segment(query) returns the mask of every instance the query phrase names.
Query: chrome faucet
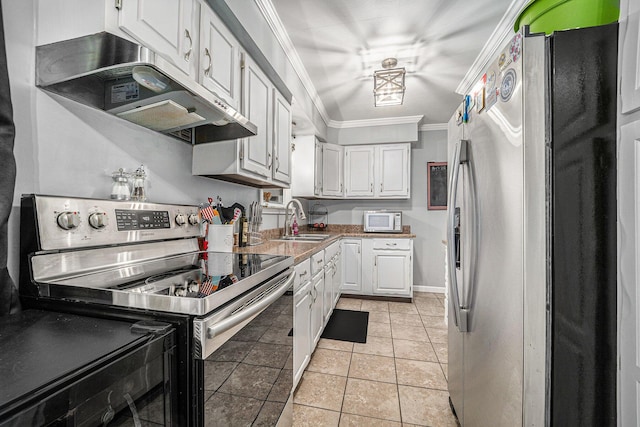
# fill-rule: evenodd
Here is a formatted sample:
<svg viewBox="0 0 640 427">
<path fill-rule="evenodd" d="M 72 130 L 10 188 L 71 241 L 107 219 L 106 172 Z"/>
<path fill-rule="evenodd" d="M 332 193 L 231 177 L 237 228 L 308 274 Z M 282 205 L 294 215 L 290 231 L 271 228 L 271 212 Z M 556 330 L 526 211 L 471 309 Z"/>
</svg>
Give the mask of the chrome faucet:
<svg viewBox="0 0 640 427">
<path fill-rule="evenodd" d="M 285 208 L 285 213 L 284 236 L 290 236 L 291 216 L 289 213 L 290 205 L 294 202 L 297 204 L 299 213 L 299 218 L 304 221 L 306 218 L 304 211 L 301 204 L 299 200 L 295 199 L 291 199 L 287 204 Z M 292 215 L 296 215 L 295 208 Z"/>
</svg>

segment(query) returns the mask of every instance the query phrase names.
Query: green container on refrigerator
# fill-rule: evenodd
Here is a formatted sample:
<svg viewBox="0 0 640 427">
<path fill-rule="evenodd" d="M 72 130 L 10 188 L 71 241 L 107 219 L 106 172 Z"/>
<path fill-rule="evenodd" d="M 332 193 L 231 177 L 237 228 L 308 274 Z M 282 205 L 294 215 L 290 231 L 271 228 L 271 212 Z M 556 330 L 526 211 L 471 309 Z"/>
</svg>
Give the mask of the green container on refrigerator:
<svg viewBox="0 0 640 427">
<path fill-rule="evenodd" d="M 529 25 L 531 33 L 543 33 L 550 34 L 555 31 L 598 26 L 617 22 L 620 10 L 619 0 L 533 0 L 528 4 L 515 21 L 514 29 L 517 33 L 522 26 Z"/>
</svg>

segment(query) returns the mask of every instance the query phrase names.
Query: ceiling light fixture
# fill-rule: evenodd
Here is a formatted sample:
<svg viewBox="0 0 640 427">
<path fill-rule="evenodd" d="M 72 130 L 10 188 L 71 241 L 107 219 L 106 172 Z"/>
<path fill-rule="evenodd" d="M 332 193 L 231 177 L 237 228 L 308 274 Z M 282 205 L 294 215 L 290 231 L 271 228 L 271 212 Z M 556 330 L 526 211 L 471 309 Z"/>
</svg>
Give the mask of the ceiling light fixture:
<svg viewBox="0 0 640 427">
<path fill-rule="evenodd" d="M 382 106 L 402 105 L 403 101 L 405 89 L 405 68 L 396 68 L 397 62 L 397 58 L 388 58 L 382 61 L 383 70 L 378 70 L 374 72 L 374 103 L 375 107 Z"/>
</svg>

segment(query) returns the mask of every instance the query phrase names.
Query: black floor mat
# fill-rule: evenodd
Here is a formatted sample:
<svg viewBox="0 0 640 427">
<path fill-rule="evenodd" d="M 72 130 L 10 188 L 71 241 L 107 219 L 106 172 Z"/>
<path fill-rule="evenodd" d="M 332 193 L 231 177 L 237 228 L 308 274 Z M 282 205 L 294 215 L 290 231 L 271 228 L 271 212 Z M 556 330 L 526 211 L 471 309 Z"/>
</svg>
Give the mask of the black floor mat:
<svg viewBox="0 0 640 427">
<path fill-rule="evenodd" d="M 360 343 L 366 343 L 369 312 L 346 310 L 338 309 L 334 309 L 333 313 L 330 318 L 321 336 L 323 338 Z"/>
</svg>

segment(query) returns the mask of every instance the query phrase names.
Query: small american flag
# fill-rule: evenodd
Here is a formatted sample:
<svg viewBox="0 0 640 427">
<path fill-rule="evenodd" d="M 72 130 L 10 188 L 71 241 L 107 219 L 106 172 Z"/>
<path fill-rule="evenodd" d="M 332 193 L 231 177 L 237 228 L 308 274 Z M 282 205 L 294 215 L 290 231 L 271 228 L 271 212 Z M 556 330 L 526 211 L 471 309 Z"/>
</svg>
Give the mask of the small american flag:
<svg viewBox="0 0 640 427">
<path fill-rule="evenodd" d="M 209 277 L 205 280 L 204 280 L 200 287 L 199 293 L 203 296 L 207 296 L 214 292 L 215 290 L 214 286 L 210 277 Z"/>
<path fill-rule="evenodd" d="M 203 219 L 210 223 L 212 222 L 214 216 L 214 212 L 213 208 L 210 205 L 205 207 L 200 210 L 200 214 Z"/>
</svg>

